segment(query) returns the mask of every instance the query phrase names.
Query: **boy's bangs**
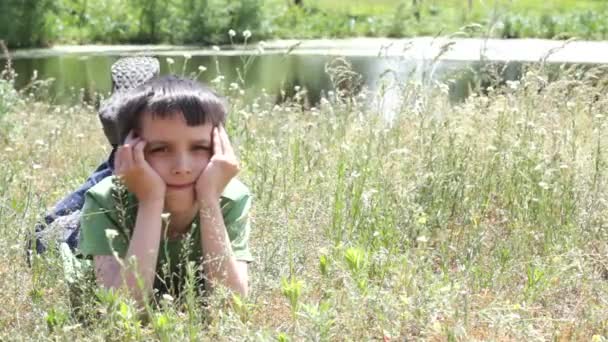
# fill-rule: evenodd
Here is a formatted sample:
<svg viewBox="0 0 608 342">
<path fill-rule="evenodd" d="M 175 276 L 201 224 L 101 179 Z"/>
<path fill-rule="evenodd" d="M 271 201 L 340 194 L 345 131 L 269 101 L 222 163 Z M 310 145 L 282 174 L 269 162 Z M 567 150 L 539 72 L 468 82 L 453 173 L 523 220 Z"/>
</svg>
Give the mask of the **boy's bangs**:
<svg viewBox="0 0 608 342">
<path fill-rule="evenodd" d="M 183 96 L 175 98 L 163 97 L 150 102 L 144 111 L 158 118 L 167 118 L 179 114 L 183 114 L 188 126 L 195 126 L 210 123 L 214 125 L 222 123 L 222 117 L 225 116 L 223 107 L 218 103 L 214 103 L 209 101 L 205 102 L 201 101 L 200 97 L 196 96 Z"/>
</svg>

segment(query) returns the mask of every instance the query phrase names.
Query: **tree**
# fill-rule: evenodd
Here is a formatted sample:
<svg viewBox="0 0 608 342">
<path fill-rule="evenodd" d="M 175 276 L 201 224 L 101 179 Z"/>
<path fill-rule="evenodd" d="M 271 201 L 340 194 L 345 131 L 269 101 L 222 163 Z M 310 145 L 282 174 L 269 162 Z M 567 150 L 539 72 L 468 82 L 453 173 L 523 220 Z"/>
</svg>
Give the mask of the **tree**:
<svg viewBox="0 0 608 342">
<path fill-rule="evenodd" d="M 49 28 L 46 23 L 47 15 L 52 5 L 52 0 L 0 0 L 0 39 L 5 39 L 9 47 L 26 47 L 43 45 L 49 37 L 51 33 Z"/>
</svg>

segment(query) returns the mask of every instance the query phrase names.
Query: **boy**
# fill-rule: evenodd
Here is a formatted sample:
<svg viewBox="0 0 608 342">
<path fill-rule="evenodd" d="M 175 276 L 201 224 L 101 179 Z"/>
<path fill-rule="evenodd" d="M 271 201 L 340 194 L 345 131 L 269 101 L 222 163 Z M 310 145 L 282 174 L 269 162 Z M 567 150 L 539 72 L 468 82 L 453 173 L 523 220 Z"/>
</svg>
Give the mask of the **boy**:
<svg viewBox="0 0 608 342">
<path fill-rule="evenodd" d="M 223 125 L 226 117 L 226 109 L 221 99 L 209 89 L 191 80 L 170 76 L 153 79 L 122 95 L 117 115 L 118 135 L 124 143 L 116 152 L 114 166 L 116 176 L 106 178 L 91 188 L 86 194 L 84 206 L 82 210 L 79 249 L 83 255 L 93 257 L 96 281 L 104 287 L 125 289 L 135 298 L 140 301 L 155 289 L 162 292 L 183 287 L 183 271 L 191 260 L 204 272 L 208 287 L 221 284 L 243 295 L 248 293 L 248 263 L 252 260 L 248 247 L 249 225 L 248 215 L 251 199 L 248 189 L 234 177 L 239 169 L 237 160 Z M 169 216 L 164 225 L 160 215 Z"/>
</svg>

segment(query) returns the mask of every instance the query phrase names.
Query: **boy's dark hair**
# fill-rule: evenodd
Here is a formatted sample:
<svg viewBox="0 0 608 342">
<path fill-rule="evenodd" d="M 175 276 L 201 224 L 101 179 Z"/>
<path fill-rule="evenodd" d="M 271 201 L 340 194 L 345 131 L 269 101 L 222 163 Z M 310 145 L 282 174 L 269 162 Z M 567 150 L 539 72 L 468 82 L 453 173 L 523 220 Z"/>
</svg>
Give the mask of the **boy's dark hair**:
<svg viewBox="0 0 608 342">
<path fill-rule="evenodd" d="M 182 113 L 189 127 L 209 123 L 215 126 L 225 123 L 227 112 L 224 100 L 209 88 L 196 81 L 171 75 L 169 76 L 156 77 L 122 95 L 117 114 L 117 125 L 120 142 L 124 141 L 131 130 L 139 131 L 142 113 L 147 113 L 160 118 L 167 118 L 177 114 Z"/>
</svg>

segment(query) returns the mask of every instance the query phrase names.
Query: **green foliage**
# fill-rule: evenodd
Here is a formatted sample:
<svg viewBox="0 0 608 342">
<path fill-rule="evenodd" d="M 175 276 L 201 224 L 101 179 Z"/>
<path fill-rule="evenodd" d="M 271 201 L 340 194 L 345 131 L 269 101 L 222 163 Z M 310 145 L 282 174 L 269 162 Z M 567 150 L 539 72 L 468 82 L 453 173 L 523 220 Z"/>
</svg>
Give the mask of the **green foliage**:
<svg viewBox="0 0 608 342">
<path fill-rule="evenodd" d="M 604 19 L 606 16 L 606 11 L 583 11 L 572 13 L 566 13 L 558 15 L 549 15 L 545 14 L 538 16 L 527 16 L 520 14 L 506 14 L 501 17 L 497 29 L 497 33 L 504 38 L 516 38 L 535 37 L 551 39 L 566 39 L 574 37 L 583 39 L 596 40 L 606 39 L 608 36 L 608 25 Z"/>
<path fill-rule="evenodd" d="M 425 35 L 449 34 L 460 31 L 461 27 L 478 22 L 484 29 L 470 34 L 474 36 L 485 36 L 505 38 L 520 38 L 529 37 L 566 39 L 572 37 L 595 40 L 608 38 L 608 25 L 604 19 L 608 14 L 608 6 L 599 2 L 581 1 L 575 7 L 563 1 L 544 8 L 532 1 L 506 2 L 497 0 L 489 3 L 474 1 L 471 9 L 456 1 L 445 2 L 400 0 L 392 2 L 362 1 L 336 4 L 326 1 L 304 1 L 304 6 L 294 6 L 291 1 L 271 0 L 175 0 L 167 2 L 156 0 L 137 0 L 126 2 L 119 0 L 5 0 L 0 3 L 0 39 L 4 38 L 10 47 L 42 46 L 53 43 L 196 43 L 215 44 L 230 43 L 227 33 L 230 29 L 240 32 L 247 30 L 254 33 L 253 41 L 268 37 L 287 38 L 306 38 L 372 36 L 405 37 Z M 244 42 L 244 37 L 237 34 L 233 42 Z"/>
<path fill-rule="evenodd" d="M 53 331 L 54 329 L 63 327 L 70 319 L 70 314 L 66 310 L 51 308 L 46 315 L 46 320 L 49 330 Z"/>
<path fill-rule="evenodd" d="M 304 285 L 303 281 L 299 280 L 292 276 L 288 279 L 284 277 L 281 281 L 281 291 L 284 296 L 288 299 L 291 307 L 292 313 L 294 316 L 299 307 L 299 301 L 302 291 L 303 285 Z"/>
<path fill-rule="evenodd" d="M 42 46 L 47 44 L 53 38 L 51 23 L 49 23 L 46 14 L 52 7 L 53 0 L 4 0 L 0 2 L 0 40 L 5 40 L 9 46 L 19 47 Z"/>
</svg>

